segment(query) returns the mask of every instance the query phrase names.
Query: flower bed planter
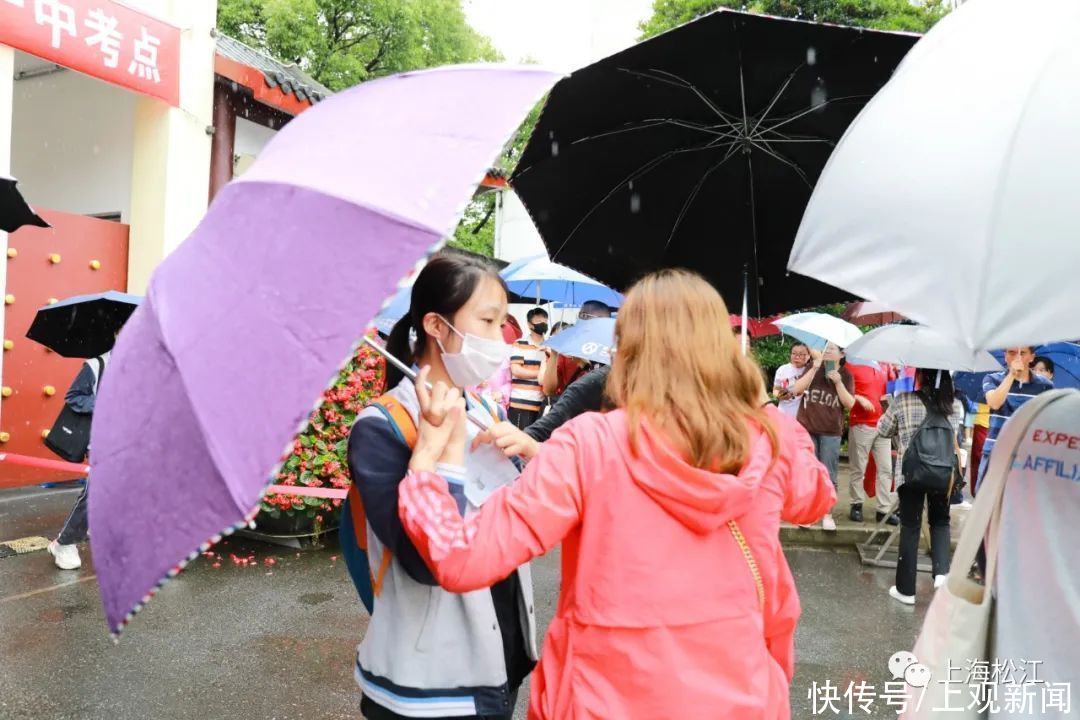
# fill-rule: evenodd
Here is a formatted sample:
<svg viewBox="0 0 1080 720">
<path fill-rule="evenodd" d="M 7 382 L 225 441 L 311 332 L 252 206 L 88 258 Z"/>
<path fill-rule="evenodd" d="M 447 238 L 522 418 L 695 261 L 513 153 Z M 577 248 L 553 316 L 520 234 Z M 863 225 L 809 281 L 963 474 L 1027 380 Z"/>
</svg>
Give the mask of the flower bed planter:
<svg viewBox="0 0 1080 720">
<path fill-rule="evenodd" d="M 358 414 L 369 402 L 382 394 L 385 383 L 385 363 L 377 352 L 364 345 L 360 345 L 341 370 L 333 385 L 324 392 L 321 404 L 313 412 L 305 429 L 295 438 L 291 452 L 285 456 L 274 480 L 276 484 L 315 487 L 349 488 L 351 482 L 348 471 L 347 449 L 349 432 Z M 321 534 L 337 528 L 342 501 L 285 494 L 270 494 L 263 498 L 260 511 L 255 520 L 258 531 L 263 534 L 296 537 Z"/>
</svg>

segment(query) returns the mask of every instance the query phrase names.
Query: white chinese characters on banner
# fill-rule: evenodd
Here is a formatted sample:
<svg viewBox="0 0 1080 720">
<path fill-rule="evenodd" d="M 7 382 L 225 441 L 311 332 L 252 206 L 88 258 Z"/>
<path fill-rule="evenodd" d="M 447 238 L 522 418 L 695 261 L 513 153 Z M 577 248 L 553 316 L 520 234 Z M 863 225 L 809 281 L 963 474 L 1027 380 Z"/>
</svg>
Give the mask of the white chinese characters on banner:
<svg viewBox="0 0 1080 720">
<path fill-rule="evenodd" d="M 160 46 L 160 39 L 152 36 L 144 26 L 141 30 L 141 37 L 134 42 L 134 56 L 128 67 L 128 72 L 145 79 L 151 79 L 156 83 L 160 83 L 160 75 L 157 64 L 158 47 Z"/>
<path fill-rule="evenodd" d="M 94 33 L 85 39 L 86 44 L 91 46 L 98 45 L 103 58 L 104 66 L 111 68 L 117 68 L 119 63 L 120 47 L 122 35 L 117 29 L 119 23 L 116 18 L 108 15 L 101 9 L 90 10 L 84 25 Z"/>
<path fill-rule="evenodd" d="M 51 43 L 53 48 L 60 49 L 62 36 L 65 33 L 74 38 L 77 34 L 74 9 L 59 0 L 35 0 L 34 8 L 35 12 L 35 22 L 39 25 L 46 25 L 51 26 Z"/>
</svg>

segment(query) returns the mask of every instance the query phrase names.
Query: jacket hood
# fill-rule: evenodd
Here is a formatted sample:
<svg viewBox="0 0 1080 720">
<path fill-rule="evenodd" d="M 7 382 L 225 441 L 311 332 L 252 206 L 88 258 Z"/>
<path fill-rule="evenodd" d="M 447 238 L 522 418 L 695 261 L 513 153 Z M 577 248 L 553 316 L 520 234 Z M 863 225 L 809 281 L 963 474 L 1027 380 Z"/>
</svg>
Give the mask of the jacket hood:
<svg viewBox="0 0 1080 720">
<path fill-rule="evenodd" d="M 688 463 L 671 445 L 661 432 L 642 421 L 639 427 L 637 453 L 628 455 L 627 461 L 633 481 L 654 501 L 686 527 L 700 534 L 707 534 L 745 513 L 751 507 L 756 492 L 772 462 L 771 446 L 766 436 L 755 430 L 749 459 L 738 474 L 717 473 L 697 468 Z"/>
</svg>

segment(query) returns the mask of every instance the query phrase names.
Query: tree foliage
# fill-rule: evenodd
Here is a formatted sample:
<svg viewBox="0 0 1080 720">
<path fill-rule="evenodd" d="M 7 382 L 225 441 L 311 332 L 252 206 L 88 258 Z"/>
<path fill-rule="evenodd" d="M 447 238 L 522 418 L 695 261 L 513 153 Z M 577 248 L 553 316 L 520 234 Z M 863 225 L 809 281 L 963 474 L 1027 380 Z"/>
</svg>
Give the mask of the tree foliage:
<svg viewBox="0 0 1080 720">
<path fill-rule="evenodd" d="M 294 62 L 315 79 L 332 90 L 340 90 L 372 78 L 403 71 L 454 63 L 501 60 L 488 38 L 469 27 L 460 0 L 218 0 L 218 26 L 222 31 L 284 62 Z"/>
<path fill-rule="evenodd" d="M 639 25 L 642 39 L 659 34 L 710 12 L 723 8 L 735 9 L 770 15 L 875 29 L 926 32 L 949 11 L 945 0 L 925 0 L 920 4 L 902 0 L 654 0 L 652 16 Z"/>
</svg>

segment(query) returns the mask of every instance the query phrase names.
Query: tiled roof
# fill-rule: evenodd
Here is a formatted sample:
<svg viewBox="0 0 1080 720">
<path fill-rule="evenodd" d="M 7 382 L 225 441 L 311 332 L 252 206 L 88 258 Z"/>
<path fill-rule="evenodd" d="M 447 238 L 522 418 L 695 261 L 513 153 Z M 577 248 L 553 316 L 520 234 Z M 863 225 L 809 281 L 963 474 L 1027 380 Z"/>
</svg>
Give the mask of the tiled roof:
<svg viewBox="0 0 1080 720">
<path fill-rule="evenodd" d="M 268 87 L 280 89 L 283 93 L 293 95 L 302 102 L 316 103 L 329 96 L 332 92 L 302 71 L 296 64 L 285 64 L 218 31 L 217 36 L 217 53 L 228 59 L 259 70 L 262 74 Z"/>
</svg>

